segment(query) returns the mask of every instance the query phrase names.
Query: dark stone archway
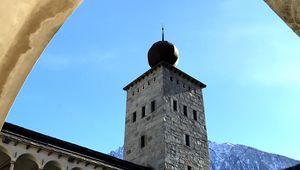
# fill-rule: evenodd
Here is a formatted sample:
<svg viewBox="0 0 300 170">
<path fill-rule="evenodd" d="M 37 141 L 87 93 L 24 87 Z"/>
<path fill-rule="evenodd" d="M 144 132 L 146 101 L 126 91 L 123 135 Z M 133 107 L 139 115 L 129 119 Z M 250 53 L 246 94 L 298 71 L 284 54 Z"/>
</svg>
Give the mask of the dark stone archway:
<svg viewBox="0 0 300 170">
<path fill-rule="evenodd" d="M 8 154 L 7 150 L 3 148 L 0 146 L 0 169 L 3 170 L 9 170 L 10 166 L 11 159 Z"/>
<path fill-rule="evenodd" d="M 14 168 L 14 170 L 39 170 L 38 165 L 35 158 L 32 155 L 28 154 L 24 154 L 24 155 L 19 156 L 15 163 Z"/>
</svg>

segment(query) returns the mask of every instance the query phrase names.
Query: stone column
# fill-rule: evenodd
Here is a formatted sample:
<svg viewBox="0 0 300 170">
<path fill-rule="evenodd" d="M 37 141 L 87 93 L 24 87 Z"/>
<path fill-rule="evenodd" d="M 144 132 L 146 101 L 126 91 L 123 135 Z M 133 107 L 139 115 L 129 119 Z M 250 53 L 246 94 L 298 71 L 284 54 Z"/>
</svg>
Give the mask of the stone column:
<svg viewBox="0 0 300 170">
<path fill-rule="evenodd" d="M 14 167 L 15 161 L 10 161 L 10 166 L 9 170 L 14 170 Z"/>
</svg>

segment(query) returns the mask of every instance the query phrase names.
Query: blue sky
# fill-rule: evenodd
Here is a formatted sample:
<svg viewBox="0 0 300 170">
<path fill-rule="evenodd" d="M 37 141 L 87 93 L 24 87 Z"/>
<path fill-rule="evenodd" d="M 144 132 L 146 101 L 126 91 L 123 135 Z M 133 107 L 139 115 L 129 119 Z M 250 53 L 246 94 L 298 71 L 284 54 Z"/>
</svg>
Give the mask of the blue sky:
<svg viewBox="0 0 300 170">
<path fill-rule="evenodd" d="M 156 0 L 148 1 L 118 1 L 114 0 L 108 1 L 85 0 L 84 2 L 59 31 L 47 47 L 27 79 L 10 112 L 7 121 L 33 130 L 105 153 L 115 149 L 123 144 L 126 95 L 122 88 L 130 82 L 149 69 L 147 61 L 147 52 L 151 45 L 161 39 L 161 24 L 165 25 L 165 38 L 176 45 L 179 50 L 180 58 L 178 68 L 205 83 L 207 87 L 204 91 L 204 97 L 208 135 L 209 139 L 220 143 L 225 142 L 248 145 L 265 151 L 285 155 L 300 160 L 299 137 L 300 121 L 300 74 L 299 38 L 284 23 L 262 0 L 256 1 L 224 0 L 200 1 L 196 0 L 184 1 L 160 1 Z"/>
</svg>

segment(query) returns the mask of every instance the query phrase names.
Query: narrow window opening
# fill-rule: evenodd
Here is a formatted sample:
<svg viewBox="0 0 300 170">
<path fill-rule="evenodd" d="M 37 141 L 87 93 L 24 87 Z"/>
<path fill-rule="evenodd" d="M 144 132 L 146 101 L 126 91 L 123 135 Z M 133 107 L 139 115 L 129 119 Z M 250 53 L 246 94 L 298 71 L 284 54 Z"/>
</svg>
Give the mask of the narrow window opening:
<svg viewBox="0 0 300 170">
<path fill-rule="evenodd" d="M 145 116 L 145 106 L 143 106 L 142 109 L 141 117 L 144 118 Z"/>
<path fill-rule="evenodd" d="M 183 112 L 184 116 L 187 116 L 187 106 L 185 105 L 183 105 Z"/>
<path fill-rule="evenodd" d="M 135 122 L 136 120 L 136 112 L 133 112 L 132 117 L 132 122 Z"/>
<path fill-rule="evenodd" d="M 188 87 L 188 90 L 191 91 L 191 87 Z"/>
<path fill-rule="evenodd" d="M 193 110 L 193 116 L 194 120 L 198 121 L 197 120 L 197 111 L 195 110 Z"/>
<path fill-rule="evenodd" d="M 183 88 L 185 88 L 185 84 L 183 84 Z"/>
<path fill-rule="evenodd" d="M 173 81 L 173 77 L 171 75 L 170 80 L 171 81 Z"/>
<path fill-rule="evenodd" d="M 155 104 L 155 100 L 154 99 L 151 103 L 151 112 L 154 112 L 155 110 L 155 106 L 156 108 Z"/>
<path fill-rule="evenodd" d="M 140 91 L 138 87 L 137 92 L 139 92 Z"/>
<path fill-rule="evenodd" d="M 179 80 L 177 80 L 176 83 L 179 84 Z"/>
<path fill-rule="evenodd" d="M 141 142 L 140 140 L 141 144 L 140 142 L 141 146 L 140 144 L 141 148 L 144 148 L 145 146 L 145 136 L 143 136 L 145 135 L 141 136 Z"/>
<path fill-rule="evenodd" d="M 150 85 L 150 81 L 148 81 L 148 85 Z"/>
<path fill-rule="evenodd" d="M 134 96 L 134 90 L 132 93 L 132 96 Z"/>
<path fill-rule="evenodd" d="M 156 79 L 155 76 L 153 80 L 155 83 Z"/>
<path fill-rule="evenodd" d="M 191 166 L 187 166 L 187 170 L 192 170 L 192 167 Z"/>
<path fill-rule="evenodd" d="M 175 100 L 173 100 L 173 110 L 176 111 L 177 111 L 177 101 Z"/>
<path fill-rule="evenodd" d="M 186 134 L 185 135 L 185 142 L 186 146 L 190 146 L 190 136 Z"/>
</svg>

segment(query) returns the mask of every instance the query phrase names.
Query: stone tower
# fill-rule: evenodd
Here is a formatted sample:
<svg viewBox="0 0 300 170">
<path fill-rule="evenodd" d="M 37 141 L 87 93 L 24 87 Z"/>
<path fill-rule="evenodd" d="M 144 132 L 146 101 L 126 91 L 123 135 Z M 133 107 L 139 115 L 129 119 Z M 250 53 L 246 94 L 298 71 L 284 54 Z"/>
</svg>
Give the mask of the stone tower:
<svg viewBox="0 0 300 170">
<path fill-rule="evenodd" d="M 208 150 L 207 134 L 206 129 L 202 90 L 206 85 L 197 80 L 185 73 L 175 67 L 178 60 L 178 51 L 174 45 L 163 39 L 153 44 L 148 53 L 148 59 L 151 69 L 146 72 L 125 87 L 123 89 L 127 92 L 124 155 L 125 160 L 138 164 L 151 167 L 156 170 L 191 170 L 210 169 Z"/>
</svg>

